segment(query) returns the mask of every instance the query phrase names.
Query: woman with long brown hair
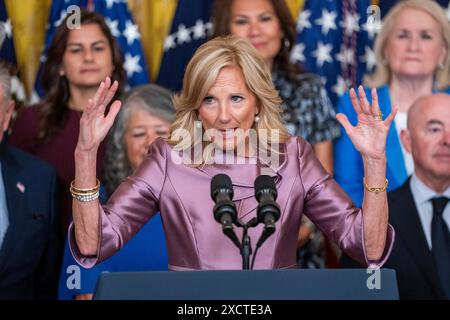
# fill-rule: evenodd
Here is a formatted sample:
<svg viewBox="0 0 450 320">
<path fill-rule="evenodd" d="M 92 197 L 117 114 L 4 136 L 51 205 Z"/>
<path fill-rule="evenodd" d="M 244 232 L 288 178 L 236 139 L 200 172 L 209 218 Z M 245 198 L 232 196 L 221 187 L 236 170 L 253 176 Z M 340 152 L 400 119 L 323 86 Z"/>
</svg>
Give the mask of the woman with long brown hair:
<svg viewBox="0 0 450 320">
<path fill-rule="evenodd" d="M 62 211 L 61 221 L 64 230 L 71 214 L 71 195 L 67 192 L 70 182 L 74 176 L 74 162 L 73 155 L 78 137 L 79 127 L 79 121 L 83 110 L 103 79 L 108 76 L 115 80 L 122 81 L 125 77 L 122 54 L 102 16 L 96 13 L 81 10 L 81 26 L 77 29 L 68 29 L 65 19 L 57 30 L 48 50 L 47 59 L 43 69 L 42 84 L 45 91 L 45 96 L 39 104 L 25 109 L 18 117 L 12 129 L 12 134 L 9 139 L 10 143 L 47 161 L 56 168 L 61 186 L 60 203 Z M 99 148 L 97 166 L 100 171 L 103 162 L 104 148 L 103 143 Z M 118 93 L 123 91 L 118 87 Z"/>
</svg>

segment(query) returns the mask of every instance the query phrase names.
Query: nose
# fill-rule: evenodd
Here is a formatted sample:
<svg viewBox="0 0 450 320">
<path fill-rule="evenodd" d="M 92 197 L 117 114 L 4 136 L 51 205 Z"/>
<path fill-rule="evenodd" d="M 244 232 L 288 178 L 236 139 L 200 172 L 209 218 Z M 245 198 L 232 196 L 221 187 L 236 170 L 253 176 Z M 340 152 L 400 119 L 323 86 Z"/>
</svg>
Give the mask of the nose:
<svg viewBox="0 0 450 320">
<path fill-rule="evenodd" d="M 85 50 L 84 59 L 85 61 L 89 62 L 93 61 L 93 54 L 91 49 L 87 49 Z"/>
<path fill-rule="evenodd" d="M 419 36 L 413 35 L 412 35 L 409 42 L 409 47 L 408 45 L 409 50 L 413 51 L 417 51 L 420 47 L 419 40 Z"/>
<path fill-rule="evenodd" d="M 249 32 L 251 37 L 259 36 L 261 34 L 261 30 L 258 22 L 257 21 L 254 21 L 250 22 L 250 28 Z"/>
<path fill-rule="evenodd" d="M 226 104 L 221 104 L 219 109 L 218 122 L 223 123 L 228 123 L 231 119 L 230 107 Z"/>
<path fill-rule="evenodd" d="M 444 132 L 443 142 L 445 144 L 443 145 L 450 146 L 450 128 L 446 128 Z"/>
</svg>

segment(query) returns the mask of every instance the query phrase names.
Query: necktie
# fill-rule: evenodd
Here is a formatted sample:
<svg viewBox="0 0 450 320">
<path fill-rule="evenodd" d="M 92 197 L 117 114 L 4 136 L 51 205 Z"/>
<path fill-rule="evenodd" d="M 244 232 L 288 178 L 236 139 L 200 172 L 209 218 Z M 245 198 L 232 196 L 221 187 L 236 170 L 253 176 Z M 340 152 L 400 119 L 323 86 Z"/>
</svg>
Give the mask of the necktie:
<svg viewBox="0 0 450 320">
<path fill-rule="evenodd" d="M 437 267 L 439 278 L 448 298 L 450 298 L 450 232 L 443 218 L 443 211 L 449 199 L 445 197 L 439 197 L 437 198 L 432 198 L 431 200 L 433 207 L 433 216 L 431 226 L 432 248 L 433 257 Z"/>
</svg>

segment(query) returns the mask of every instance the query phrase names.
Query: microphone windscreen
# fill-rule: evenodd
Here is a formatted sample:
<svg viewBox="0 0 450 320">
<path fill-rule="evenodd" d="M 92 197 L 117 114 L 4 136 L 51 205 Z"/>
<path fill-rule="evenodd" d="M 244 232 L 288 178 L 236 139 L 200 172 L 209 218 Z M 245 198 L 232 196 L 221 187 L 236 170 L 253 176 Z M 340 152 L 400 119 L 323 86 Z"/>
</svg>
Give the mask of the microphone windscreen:
<svg viewBox="0 0 450 320">
<path fill-rule="evenodd" d="M 256 178 L 256 179 L 254 183 L 255 195 L 258 199 L 258 194 L 264 189 L 270 189 L 271 191 L 276 193 L 276 188 L 274 180 L 270 176 L 266 175 L 261 175 Z"/>
<path fill-rule="evenodd" d="M 229 176 L 225 174 L 217 174 L 212 178 L 211 183 L 211 196 L 214 201 L 215 201 L 215 196 L 219 189 L 228 189 L 231 193 L 233 189 L 232 182 Z"/>
</svg>

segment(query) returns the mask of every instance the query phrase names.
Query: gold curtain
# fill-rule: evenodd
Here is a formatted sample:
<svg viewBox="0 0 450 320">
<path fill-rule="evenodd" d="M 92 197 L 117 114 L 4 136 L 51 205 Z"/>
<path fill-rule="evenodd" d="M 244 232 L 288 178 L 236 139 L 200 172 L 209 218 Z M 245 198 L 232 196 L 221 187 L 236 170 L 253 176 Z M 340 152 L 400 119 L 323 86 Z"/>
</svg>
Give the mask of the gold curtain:
<svg viewBox="0 0 450 320">
<path fill-rule="evenodd" d="M 12 22 L 16 52 L 19 67 L 25 86 L 28 96 L 33 88 L 36 74 L 39 67 L 39 60 L 45 37 L 45 29 L 52 0 L 6 0 L 7 10 Z M 155 80 L 158 73 L 163 51 L 164 38 L 169 31 L 178 0 L 128 0 L 134 18 L 139 26 L 142 38 L 141 37 L 152 79 Z M 299 11 L 303 6 L 304 0 L 286 0 L 289 7 L 294 17 L 297 17 Z"/>
<path fill-rule="evenodd" d="M 12 23 L 14 42 L 18 64 L 22 80 L 28 95 L 29 96 L 33 88 L 36 74 L 40 64 L 39 60 L 45 38 L 45 28 L 47 23 L 51 0 L 6 0 L 5 2 L 8 13 Z"/>
</svg>

